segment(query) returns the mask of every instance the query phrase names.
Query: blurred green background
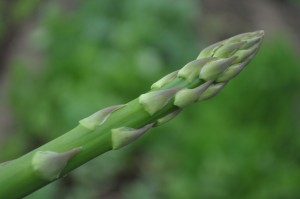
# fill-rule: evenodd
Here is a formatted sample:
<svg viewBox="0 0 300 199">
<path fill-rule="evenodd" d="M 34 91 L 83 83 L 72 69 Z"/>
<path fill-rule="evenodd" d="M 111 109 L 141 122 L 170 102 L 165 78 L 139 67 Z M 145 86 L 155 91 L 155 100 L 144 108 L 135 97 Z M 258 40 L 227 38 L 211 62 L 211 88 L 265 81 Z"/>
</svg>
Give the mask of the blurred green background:
<svg viewBox="0 0 300 199">
<path fill-rule="evenodd" d="M 261 29 L 266 31 L 265 42 L 253 62 L 236 78 L 229 83 L 219 95 L 212 99 L 188 108 L 178 117 L 164 126 L 154 129 L 131 145 L 121 150 L 110 152 L 89 162 L 66 177 L 25 198 L 28 199 L 50 199 L 54 198 L 71 199 L 226 199 L 300 199 L 300 77 L 300 20 L 300 5 L 298 0 L 254 0 L 250 1 L 228 0 L 134 0 L 128 1 L 106 0 L 82 1 L 68 0 L 56 1 L 22 0 L 17 1 L 2 0 L 0 6 L 0 162 L 15 158 L 75 127 L 79 120 L 104 107 L 126 102 L 147 91 L 152 83 L 164 75 L 181 67 L 186 63 L 196 58 L 201 49 L 210 44 L 239 33 Z"/>
</svg>

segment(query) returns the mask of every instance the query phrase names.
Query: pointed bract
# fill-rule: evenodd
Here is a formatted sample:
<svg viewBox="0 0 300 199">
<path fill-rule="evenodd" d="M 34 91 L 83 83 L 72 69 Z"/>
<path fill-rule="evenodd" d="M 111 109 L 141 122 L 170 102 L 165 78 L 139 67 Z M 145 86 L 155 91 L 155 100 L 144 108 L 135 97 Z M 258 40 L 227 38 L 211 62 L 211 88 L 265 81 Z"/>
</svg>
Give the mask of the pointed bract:
<svg viewBox="0 0 300 199">
<path fill-rule="evenodd" d="M 241 64 L 236 64 L 232 66 L 231 66 L 224 71 L 219 77 L 216 81 L 216 82 L 220 82 L 227 81 L 233 78 L 240 73 L 243 68 L 245 67 L 246 63 L 239 63 Z"/>
<path fill-rule="evenodd" d="M 259 44 L 257 44 L 255 45 L 249 49 L 241 50 L 237 51 L 235 54 L 235 56 L 237 56 L 236 60 L 234 60 L 233 64 L 236 64 L 244 62 L 250 57 L 253 55 L 255 55 L 259 47 Z"/>
<path fill-rule="evenodd" d="M 248 49 L 257 44 L 261 42 L 262 38 L 263 37 L 256 37 L 254 38 L 247 41 L 247 42 L 243 47 L 243 49 Z"/>
<path fill-rule="evenodd" d="M 96 128 L 104 123 L 110 115 L 113 112 L 125 106 L 124 104 L 122 105 L 117 105 L 108 107 L 96 112 L 88 117 L 81 120 L 79 122 L 81 125 L 91 130 L 97 129 Z"/>
<path fill-rule="evenodd" d="M 200 101 L 201 100 L 205 100 L 210 98 L 214 96 L 225 86 L 227 82 L 221 82 L 223 83 L 218 83 L 210 86 L 206 91 L 201 94 L 198 100 Z"/>
<path fill-rule="evenodd" d="M 264 36 L 264 31 L 253 31 L 255 32 L 250 32 L 244 33 L 231 37 L 224 41 L 229 42 L 243 41 L 247 41 L 250 40 L 254 38 L 260 37 L 260 38 Z"/>
<path fill-rule="evenodd" d="M 147 112 L 151 115 L 155 114 L 156 113 L 161 110 L 178 91 L 182 89 L 180 88 L 173 88 L 171 89 L 167 89 L 163 90 L 153 91 L 143 94 L 139 97 L 139 103 L 142 105 L 146 112 Z"/>
<path fill-rule="evenodd" d="M 156 121 L 155 126 L 159 126 L 166 123 L 171 120 L 175 118 L 181 111 L 181 109 L 179 109 L 161 118 Z"/>
<path fill-rule="evenodd" d="M 194 81 L 198 76 L 201 69 L 204 65 L 213 60 L 216 60 L 213 58 L 201 58 L 203 59 L 198 59 L 190 62 L 183 67 L 183 68 L 179 70 L 178 75 L 178 77 L 184 78 L 186 80 L 190 83 Z"/>
<path fill-rule="evenodd" d="M 242 49 L 246 50 L 257 44 L 261 43 L 261 41 L 264 35 L 264 31 L 253 31 L 255 32 L 250 32 L 237 35 L 224 40 L 217 43 L 213 44 L 210 46 L 201 51 L 197 59 L 202 58 L 211 57 L 224 58 L 230 56 L 235 56 L 235 52 Z M 241 46 L 240 47 L 239 43 L 242 43 L 245 42 L 245 44 Z"/>
<path fill-rule="evenodd" d="M 243 41 L 241 42 L 232 43 L 224 44 L 223 46 L 216 50 L 215 54 L 214 52 L 214 57 L 223 58 L 225 58 L 231 56 L 242 47 L 247 43 Z"/>
<path fill-rule="evenodd" d="M 111 130 L 112 142 L 112 148 L 115 149 L 119 149 L 129 144 L 145 133 L 151 128 L 153 127 L 154 123 L 151 123 L 139 129 L 137 129 L 126 127 L 122 127 L 114 129 Z"/>
<path fill-rule="evenodd" d="M 219 49 L 219 48 L 223 46 L 223 42 L 222 41 L 217 43 L 216 43 L 209 46 L 202 50 L 199 54 L 197 58 L 198 59 L 210 57 L 212 57 L 215 51 Z"/>
<path fill-rule="evenodd" d="M 237 57 L 228 57 L 230 58 L 222 59 L 218 59 L 214 61 L 208 63 L 204 65 L 204 67 L 200 70 L 199 77 L 201 79 L 208 81 L 217 79 L 220 74 L 224 72 L 226 68 L 228 68 L 231 64 L 236 58 Z"/>
<path fill-rule="evenodd" d="M 197 101 L 201 95 L 213 82 L 214 81 L 208 81 L 203 84 L 195 88 L 191 89 L 184 89 L 179 91 L 175 96 L 174 105 L 180 108 L 183 108 Z"/>
<path fill-rule="evenodd" d="M 33 169 L 40 177 L 46 180 L 51 181 L 58 178 L 59 177 L 61 172 L 67 164 L 70 159 L 80 152 L 81 148 L 79 147 L 80 148 L 75 148 L 69 151 L 61 153 L 57 152 L 49 151 L 37 151 L 34 155 L 32 159 L 32 163 Z"/>
<path fill-rule="evenodd" d="M 152 83 L 151 89 L 158 89 L 162 87 L 173 80 L 174 79 L 175 79 L 178 73 L 178 71 L 175 71 L 171 73 L 162 78 L 153 84 Z"/>
</svg>

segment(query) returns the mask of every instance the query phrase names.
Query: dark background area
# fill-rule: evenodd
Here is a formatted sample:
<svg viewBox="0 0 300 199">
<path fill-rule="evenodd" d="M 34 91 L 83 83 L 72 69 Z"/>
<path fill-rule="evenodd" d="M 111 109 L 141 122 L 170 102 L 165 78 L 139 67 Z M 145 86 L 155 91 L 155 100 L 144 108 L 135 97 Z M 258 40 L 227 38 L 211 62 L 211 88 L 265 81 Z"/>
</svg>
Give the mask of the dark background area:
<svg viewBox="0 0 300 199">
<path fill-rule="evenodd" d="M 188 108 L 177 118 L 164 126 L 154 129 L 133 144 L 121 150 L 110 152 L 93 160 L 77 169 L 65 178 L 46 187 L 26 198 L 51 198 L 160 199 L 196 199 L 201 198 L 218 199 L 233 198 L 258 199 L 296 199 L 300 197 L 299 185 L 300 181 L 300 122 L 300 62 L 299 58 L 300 44 L 300 0 L 253 0 L 249 1 L 233 0 L 190 0 L 186 1 L 174 0 L 141 0 L 123 1 L 111 0 L 73 1 L 5 0 L 0 2 L 0 162 L 15 158 L 75 127 L 79 120 L 104 107 L 126 102 L 147 91 L 152 83 L 164 75 L 181 67 L 186 63 L 196 58 L 201 49 L 210 44 L 240 33 L 263 29 L 267 33 L 261 49 L 251 64 L 236 78 L 227 85 L 222 92 L 212 99 Z"/>
</svg>

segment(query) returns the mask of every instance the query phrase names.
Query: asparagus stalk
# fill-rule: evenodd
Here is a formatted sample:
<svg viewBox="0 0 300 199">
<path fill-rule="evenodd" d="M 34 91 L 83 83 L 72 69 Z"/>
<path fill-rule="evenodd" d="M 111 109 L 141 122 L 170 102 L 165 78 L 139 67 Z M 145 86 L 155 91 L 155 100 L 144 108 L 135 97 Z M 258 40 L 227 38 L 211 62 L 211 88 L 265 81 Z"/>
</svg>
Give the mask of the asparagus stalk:
<svg viewBox="0 0 300 199">
<path fill-rule="evenodd" d="M 196 60 L 190 62 L 181 69 L 167 75 L 153 84 L 150 91 L 142 95 L 126 104 L 113 106 L 103 109 L 86 118 L 79 121 L 79 125 L 70 131 L 38 148 L 14 160 L 0 164 L 0 198 L 21 198 L 50 183 L 64 176 L 71 171 L 90 160 L 110 150 L 121 148 L 129 144 L 145 133 L 150 129 L 165 123 L 174 118 L 185 107 L 195 102 L 205 100 L 214 96 L 234 77 L 249 63 L 258 50 L 264 35 L 264 31 L 256 31 L 238 35 L 212 45 L 202 50 Z"/>
</svg>

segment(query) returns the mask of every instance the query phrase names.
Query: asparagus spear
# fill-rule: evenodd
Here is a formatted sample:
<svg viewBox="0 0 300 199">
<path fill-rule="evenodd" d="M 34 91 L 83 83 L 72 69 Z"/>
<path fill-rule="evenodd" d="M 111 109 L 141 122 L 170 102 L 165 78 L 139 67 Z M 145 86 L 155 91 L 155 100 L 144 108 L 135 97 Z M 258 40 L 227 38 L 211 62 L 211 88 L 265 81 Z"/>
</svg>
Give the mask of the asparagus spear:
<svg viewBox="0 0 300 199">
<path fill-rule="evenodd" d="M 156 127 L 165 123 L 177 116 L 183 108 L 195 102 L 205 100 L 214 96 L 234 77 L 250 62 L 258 50 L 264 35 L 264 31 L 256 31 L 237 35 L 212 45 L 202 50 L 196 60 L 191 61 L 178 71 L 173 72 L 154 83 L 151 87 L 151 90 L 126 104 L 113 106 L 105 108 L 79 121 L 79 125 L 70 131 L 38 148 L 16 159 L 0 165 L 0 198 L 21 198 L 50 183 L 64 176 L 74 169 L 96 157 L 110 150 L 114 150 L 119 149 L 129 144 L 145 133 L 150 129 Z"/>
</svg>

